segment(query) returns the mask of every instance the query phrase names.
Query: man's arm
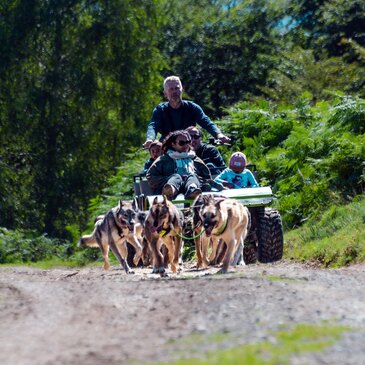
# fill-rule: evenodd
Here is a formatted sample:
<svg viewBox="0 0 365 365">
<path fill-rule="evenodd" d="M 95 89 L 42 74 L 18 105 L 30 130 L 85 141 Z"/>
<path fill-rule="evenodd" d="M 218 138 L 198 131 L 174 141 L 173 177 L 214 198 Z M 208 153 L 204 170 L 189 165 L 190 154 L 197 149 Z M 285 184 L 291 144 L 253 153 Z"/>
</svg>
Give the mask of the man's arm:
<svg viewBox="0 0 365 365">
<path fill-rule="evenodd" d="M 216 124 L 211 121 L 209 117 L 205 114 L 203 110 L 198 104 L 192 103 L 193 107 L 194 107 L 195 121 L 197 124 L 203 128 L 215 138 L 219 140 L 223 143 L 228 143 L 230 142 L 230 138 L 224 135 L 216 125 Z"/>
<path fill-rule="evenodd" d="M 143 147 L 147 149 L 150 145 L 156 138 L 157 133 L 160 131 L 161 117 L 161 112 L 157 106 L 153 111 L 150 122 L 149 123 L 147 129 L 146 137 L 146 141 L 143 143 Z"/>
</svg>

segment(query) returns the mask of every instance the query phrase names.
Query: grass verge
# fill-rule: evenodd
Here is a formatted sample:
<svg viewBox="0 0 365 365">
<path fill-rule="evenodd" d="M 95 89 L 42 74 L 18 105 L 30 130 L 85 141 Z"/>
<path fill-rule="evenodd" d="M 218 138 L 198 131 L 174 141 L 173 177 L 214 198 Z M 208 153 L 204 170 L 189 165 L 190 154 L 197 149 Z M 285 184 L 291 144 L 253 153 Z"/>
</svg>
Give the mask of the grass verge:
<svg viewBox="0 0 365 365">
<path fill-rule="evenodd" d="M 279 365 L 289 364 L 292 357 L 301 355 L 307 353 L 321 351 L 331 346 L 338 340 L 344 332 L 354 330 L 348 327 L 332 325 L 324 323 L 319 325 L 307 324 L 299 324 L 289 330 L 281 330 L 273 333 L 271 340 L 256 344 L 246 344 L 227 349 L 214 350 L 201 353 L 185 359 L 159 363 L 153 365 L 188 365 L 192 364 L 197 365 L 231 365 L 235 364 L 246 365 Z M 224 336 L 217 336 L 218 343 L 224 341 Z M 194 334 L 194 343 L 204 343 L 203 339 L 198 342 Z M 206 342 L 212 342 L 212 336 L 206 338 Z"/>
<path fill-rule="evenodd" d="M 317 263 L 322 267 L 340 267 L 355 263 L 365 262 L 365 198 L 344 206 L 333 206 L 322 215 L 320 219 L 314 219 L 309 221 L 303 226 L 285 234 L 284 255 L 285 258 L 303 262 L 313 262 Z"/>
</svg>

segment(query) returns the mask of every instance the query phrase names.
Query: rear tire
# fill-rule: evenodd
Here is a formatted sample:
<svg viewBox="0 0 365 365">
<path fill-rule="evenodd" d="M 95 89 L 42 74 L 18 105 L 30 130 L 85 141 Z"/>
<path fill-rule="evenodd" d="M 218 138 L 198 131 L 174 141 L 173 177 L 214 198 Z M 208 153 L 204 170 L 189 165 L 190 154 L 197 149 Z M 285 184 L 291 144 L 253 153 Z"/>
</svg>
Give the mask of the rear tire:
<svg viewBox="0 0 365 365">
<path fill-rule="evenodd" d="M 249 242 L 245 241 L 244 246 L 243 255 L 245 264 L 247 265 L 256 263 L 257 259 L 257 248 L 255 242 Z"/>
<path fill-rule="evenodd" d="M 278 211 L 274 209 L 270 208 L 266 208 L 260 212 L 258 231 L 258 258 L 259 262 L 264 263 L 268 263 L 277 261 L 281 259 L 283 255 L 283 233 L 281 217 Z"/>
</svg>

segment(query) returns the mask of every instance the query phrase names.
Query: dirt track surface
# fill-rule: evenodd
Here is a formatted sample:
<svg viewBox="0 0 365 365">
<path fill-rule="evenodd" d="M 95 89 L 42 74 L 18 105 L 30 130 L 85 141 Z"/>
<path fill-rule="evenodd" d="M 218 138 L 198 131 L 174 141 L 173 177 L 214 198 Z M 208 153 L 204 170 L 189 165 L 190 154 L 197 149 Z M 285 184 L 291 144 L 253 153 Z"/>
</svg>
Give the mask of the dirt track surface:
<svg viewBox="0 0 365 365">
<path fill-rule="evenodd" d="M 23 267 L 0 267 L 0 364 L 19 365 L 70 364 L 74 365 L 119 364 L 135 363 L 140 364 L 156 361 L 172 362 L 172 360 L 195 351 L 210 350 L 222 345 L 213 343 L 198 346 L 183 340 L 195 333 L 206 336 L 216 333 L 228 333 L 232 345 L 270 341 L 271 332 L 300 323 L 321 324 L 323 320 L 329 320 L 331 324 L 350 326 L 354 331 L 345 332 L 335 345 L 319 352 L 296 356 L 290 363 L 295 365 L 314 364 L 365 364 L 365 264 L 338 270 L 321 270 L 285 263 L 268 265 L 259 264 L 236 268 L 234 273 L 223 275 L 214 275 L 218 268 L 213 268 L 208 271 L 196 271 L 187 267 L 183 273 L 163 278 L 151 274 L 151 269 L 138 269 L 135 275 L 126 275 L 118 266 L 105 273 L 101 268 L 83 269 L 61 269 L 42 270 Z"/>
</svg>

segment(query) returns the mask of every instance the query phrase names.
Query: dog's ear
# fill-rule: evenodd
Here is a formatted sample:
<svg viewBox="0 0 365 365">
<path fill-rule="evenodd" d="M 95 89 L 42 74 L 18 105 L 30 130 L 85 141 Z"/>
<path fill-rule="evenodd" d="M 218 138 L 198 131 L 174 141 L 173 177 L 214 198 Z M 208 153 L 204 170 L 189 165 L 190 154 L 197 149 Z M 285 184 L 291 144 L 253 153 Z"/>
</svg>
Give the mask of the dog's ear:
<svg viewBox="0 0 365 365">
<path fill-rule="evenodd" d="M 166 205 L 167 205 L 167 199 L 166 195 L 163 195 L 163 204 Z"/>
<path fill-rule="evenodd" d="M 210 195 L 207 195 L 205 203 L 207 204 L 205 205 L 213 204 L 214 206 L 215 202 L 216 202 L 213 194 L 208 194 Z"/>
<path fill-rule="evenodd" d="M 221 204 L 225 199 L 226 198 L 221 198 L 217 197 L 219 198 L 215 199 L 215 205 L 218 210 L 220 210 L 220 206 Z"/>
<path fill-rule="evenodd" d="M 157 204 L 158 202 L 158 197 L 156 196 L 153 201 L 153 205 Z"/>
</svg>

